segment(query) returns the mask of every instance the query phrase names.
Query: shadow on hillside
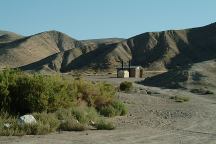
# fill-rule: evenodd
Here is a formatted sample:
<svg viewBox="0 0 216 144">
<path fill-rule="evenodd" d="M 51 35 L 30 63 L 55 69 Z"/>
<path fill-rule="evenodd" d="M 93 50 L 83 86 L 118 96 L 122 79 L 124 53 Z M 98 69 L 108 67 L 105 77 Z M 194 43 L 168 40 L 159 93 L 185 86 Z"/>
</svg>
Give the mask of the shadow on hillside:
<svg viewBox="0 0 216 144">
<path fill-rule="evenodd" d="M 216 31 L 216 25 L 212 25 L 208 26 L 200 28 L 195 28 L 191 29 L 188 33 L 188 45 L 178 45 L 180 53 L 172 59 L 171 60 L 171 64 L 170 62 L 167 66 L 167 68 L 171 68 L 174 66 L 182 66 L 186 65 L 200 62 L 209 60 L 214 59 L 216 58 L 216 46 L 215 48 L 216 42 L 216 37 L 215 39 Z"/>
<path fill-rule="evenodd" d="M 34 62 L 30 64 L 25 65 L 18 68 L 18 69 L 25 70 L 39 70 L 43 68 L 43 66 L 47 64 L 48 65 L 50 65 L 50 62 L 52 62 L 52 60 L 55 60 L 59 53 L 55 54 L 54 54 L 41 60 Z"/>
<path fill-rule="evenodd" d="M 107 45 L 101 46 L 94 50 L 80 56 L 73 60 L 66 68 L 62 69 L 61 68 L 61 72 L 65 72 L 74 69 L 82 69 L 86 67 L 90 67 L 91 66 L 93 68 L 97 68 L 104 69 L 108 68 L 108 66 L 104 60 L 104 59 L 108 53 L 109 54 L 113 49 L 115 49 L 117 44 L 111 44 Z"/>
<path fill-rule="evenodd" d="M 146 78 L 146 79 L 142 81 L 139 81 L 136 83 L 148 86 L 164 88 L 164 89 L 168 88 L 169 89 L 185 89 L 182 84 L 183 83 L 187 81 L 189 76 L 190 75 L 188 71 L 191 67 L 189 64 L 188 66 L 179 68 L 178 69 L 174 69 L 169 71 L 152 77 Z"/>
</svg>

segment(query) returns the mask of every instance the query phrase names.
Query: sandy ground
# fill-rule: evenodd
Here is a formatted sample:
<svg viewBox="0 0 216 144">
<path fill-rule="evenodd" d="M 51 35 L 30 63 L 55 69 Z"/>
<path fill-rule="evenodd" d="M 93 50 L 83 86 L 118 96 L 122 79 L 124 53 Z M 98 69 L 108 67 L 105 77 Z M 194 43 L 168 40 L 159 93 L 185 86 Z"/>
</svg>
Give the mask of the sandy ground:
<svg viewBox="0 0 216 144">
<path fill-rule="evenodd" d="M 130 112 L 126 116 L 120 117 L 116 117 L 112 120 L 117 124 L 117 129 L 112 131 L 100 130 L 90 130 L 82 132 L 69 132 L 53 133 L 48 135 L 36 136 L 10 137 L 0 137 L 0 143 L 2 144 L 6 143 L 15 144 L 133 144 L 131 143 L 140 144 L 205 144 L 216 144 L 216 96 L 212 95 L 195 95 L 186 90 L 179 90 L 163 89 L 154 87 L 150 87 L 134 84 L 136 91 L 129 93 L 119 93 L 119 98 L 125 102 Z M 87 77 L 87 79 L 98 81 L 106 81 L 117 85 L 126 79 L 121 79 L 99 76 L 97 77 Z M 190 101 L 182 103 L 177 103 L 170 99 L 170 96 L 175 96 L 177 95 L 181 95 L 190 97 Z M 138 79 L 127 79 L 130 81 L 135 81 Z"/>
</svg>

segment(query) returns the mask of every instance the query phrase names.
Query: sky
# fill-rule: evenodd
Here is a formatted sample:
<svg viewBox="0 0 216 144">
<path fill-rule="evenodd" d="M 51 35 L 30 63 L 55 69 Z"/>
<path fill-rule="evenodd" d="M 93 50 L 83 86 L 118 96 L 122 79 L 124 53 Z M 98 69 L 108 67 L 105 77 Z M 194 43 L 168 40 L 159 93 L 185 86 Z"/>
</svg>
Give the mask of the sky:
<svg viewBox="0 0 216 144">
<path fill-rule="evenodd" d="M 215 22 L 216 22 L 216 0 L 0 0 L 0 30 L 5 30 L 15 32 L 26 36 L 45 31 L 54 30 L 60 31 L 67 34 L 72 37 L 80 40 L 87 39 L 109 38 L 112 37 L 127 38 L 146 32 L 159 31 L 173 29 L 179 29 L 202 26 Z"/>
</svg>

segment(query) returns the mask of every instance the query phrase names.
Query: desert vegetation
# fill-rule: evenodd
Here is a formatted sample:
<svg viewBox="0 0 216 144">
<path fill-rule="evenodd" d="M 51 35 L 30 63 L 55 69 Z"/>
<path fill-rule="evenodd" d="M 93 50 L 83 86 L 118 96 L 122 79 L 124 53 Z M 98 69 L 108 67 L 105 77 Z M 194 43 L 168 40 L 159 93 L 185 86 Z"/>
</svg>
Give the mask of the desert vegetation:
<svg viewBox="0 0 216 144">
<path fill-rule="evenodd" d="M 186 96 L 171 96 L 170 99 L 172 99 L 176 102 L 183 103 L 181 102 L 186 102 L 190 100 L 190 98 Z"/>
<path fill-rule="evenodd" d="M 121 83 L 120 84 L 119 89 L 122 91 L 128 92 L 132 90 L 133 86 L 132 82 L 125 81 Z"/>
<path fill-rule="evenodd" d="M 212 91 L 206 89 L 200 88 L 199 89 L 197 88 L 195 89 L 191 89 L 190 92 L 197 94 L 203 95 L 214 94 Z"/>
<path fill-rule="evenodd" d="M 107 117 L 111 117 L 119 115 L 125 115 L 127 112 L 125 105 L 117 99 L 117 91 L 115 87 L 109 84 L 101 82 L 95 83 L 78 79 L 68 80 L 58 75 L 53 76 L 46 75 L 25 73 L 18 70 L 7 69 L 0 72 L 0 105 L 1 109 L 0 122 L 0 135 L 14 135 L 37 134 L 45 134 L 59 130 L 74 131 L 80 131 L 91 128 L 102 129 L 113 129 L 116 127 L 111 123 L 106 121 Z M 18 117 L 25 114 L 32 114 L 38 122 L 34 124 L 24 125 L 20 125 L 17 120 Z"/>
</svg>

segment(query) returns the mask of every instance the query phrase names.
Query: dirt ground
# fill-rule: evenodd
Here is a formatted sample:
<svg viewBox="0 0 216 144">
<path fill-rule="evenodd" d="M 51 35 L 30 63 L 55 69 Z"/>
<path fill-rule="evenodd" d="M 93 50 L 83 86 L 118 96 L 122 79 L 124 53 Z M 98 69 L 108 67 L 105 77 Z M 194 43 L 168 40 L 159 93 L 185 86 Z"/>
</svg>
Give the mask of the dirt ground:
<svg viewBox="0 0 216 144">
<path fill-rule="evenodd" d="M 5 144 L 76 144 L 147 144 L 216 144 L 216 95 L 196 95 L 186 90 L 176 89 L 164 89 L 153 87 L 149 87 L 137 84 L 134 83 L 135 91 L 128 93 L 119 92 L 119 98 L 125 102 L 128 107 L 129 112 L 126 116 L 113 118 L 112 120 L 116 123 L 117 127 L 115 130 L 108 131 L 104 130 L 90 130 L 82 132 L 64 132 L 58 133 L 58 132 L 47 135 L 14 137 L 0 137 L 0 143 Z M 86 79 L 97 81 L 105 81 L 117 85 L 126 79 L 119 79 L 113 77 L 103 76 L 86 77 Z M 186 96 L 190 98 L 188 102 L 179 103 L 169 98 L 172 96 Z M 140 79 L 127 79 L 129 81 L 136 81 Z"/>
</svg>

